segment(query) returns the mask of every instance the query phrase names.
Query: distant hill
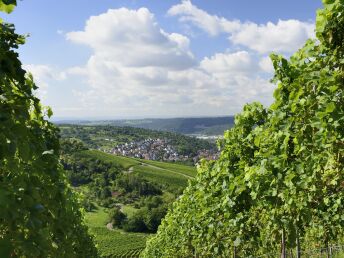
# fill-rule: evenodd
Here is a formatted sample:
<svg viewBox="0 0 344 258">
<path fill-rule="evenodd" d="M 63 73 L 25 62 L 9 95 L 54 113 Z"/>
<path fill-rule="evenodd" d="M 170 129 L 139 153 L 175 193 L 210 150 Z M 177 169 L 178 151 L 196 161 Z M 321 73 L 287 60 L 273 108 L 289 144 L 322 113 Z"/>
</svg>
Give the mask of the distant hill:
<svg viewBox="0 0 344 258">
<path fill-rule="evenodd" d="M 229 116 L 227 117 L 215 117 L 193 118 L 177 118 L 155 119 L 127 119 L 117 120 L 101 120 L 97 121 L 85 120 L 81 120 L 57 121 L 56 124 L 67 123 L 71 124 L 92 125 L 106 125 L 123 126 L 127 126 L 147 129 L 180 133 L 185 134 L 214 135 L 222 135 L 224 131 L 232 127 L 234 123 L 234 116 Z"/>
<path fill-rule="evenodd" d="M 59 124 L 60 134 L 62 139 L 71 138 L 81 140 L 89 149 L 99 149 L 112 154 L 114 149 L 120 147 L 118 146 L 132 143 L 139 144 L 134 147 L 121 147 L 123 150 L 130 151 L 141 147 L 146 149 L 150 149 L 141 142 L 146 139 L 165 139 L 166 144 L 156 148 L 154 152 L 155 158 L 148 158 L 146 159 L 163 160 L 170 160 L 168 156 L 175 154 L 179 156 L 174 160 L 183 161 L 191 164 L 203 157 L 207 157 L 202 154 L 206 149 L 210 153 L 216 152 L 217 148 L 215 143 L 208 140 L 199 139 L 178 133 L 172 132 L 153 130 L 148 129 L 131 127 L 127 126 L 123 127 L 103 124 L 102 125 L 68 124 Z M 168 151 L 163 149 L 168 145 L 173 148 Z M 153 150 L 150 150 L 148 153 L 153 154 Z M 134 157 L 144 157 L 140 155 Z M 122 155 L 131 156 L 124 154 L 120 153 Z M 167 152 L 170 154 L 166 156 Z"/>
</svg>

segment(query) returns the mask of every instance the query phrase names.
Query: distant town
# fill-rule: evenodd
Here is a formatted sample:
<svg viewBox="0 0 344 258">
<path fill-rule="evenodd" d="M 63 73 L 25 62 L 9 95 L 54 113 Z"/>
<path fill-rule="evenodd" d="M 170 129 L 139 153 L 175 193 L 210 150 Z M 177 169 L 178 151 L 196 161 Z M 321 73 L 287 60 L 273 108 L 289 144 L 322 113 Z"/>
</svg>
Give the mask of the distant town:
<svg viewBox="0 0 344 258">
<path fill-rule="evenodd" d="M 161 139 L 159 138 L 155 139 L 150 138 L 139 141 L 135 141 L 123 144 L 119 144 L 113 148 L 107 149 L 101 149 L 101 150 L 111 154 L 122 156 L 131 157 L 150 160 L 171 161 L 185 161 L 192 160 L 195 164 L 201 159 L 213 160 L 217 159 L 219 155 L 219 151 L 207 150 L 199 150 L 196 155 L 183 155 L 179 154 L 175 147 L 170 144 L 168 139 Z"/>
</svg>

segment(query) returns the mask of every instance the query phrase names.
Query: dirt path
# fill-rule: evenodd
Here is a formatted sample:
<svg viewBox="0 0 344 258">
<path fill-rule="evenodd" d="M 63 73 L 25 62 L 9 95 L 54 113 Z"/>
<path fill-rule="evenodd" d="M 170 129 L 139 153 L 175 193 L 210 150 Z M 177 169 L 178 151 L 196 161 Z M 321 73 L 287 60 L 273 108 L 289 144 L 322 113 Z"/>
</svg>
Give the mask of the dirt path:
<svg viewBox="0 0 344 258">
<path fill-rule="evenodd" d="M 106 228 L 109 230 L 113 230 L 113 228 L 112 223 L 108 223 L 107 225 L 106 223 Z"/>
</svg>

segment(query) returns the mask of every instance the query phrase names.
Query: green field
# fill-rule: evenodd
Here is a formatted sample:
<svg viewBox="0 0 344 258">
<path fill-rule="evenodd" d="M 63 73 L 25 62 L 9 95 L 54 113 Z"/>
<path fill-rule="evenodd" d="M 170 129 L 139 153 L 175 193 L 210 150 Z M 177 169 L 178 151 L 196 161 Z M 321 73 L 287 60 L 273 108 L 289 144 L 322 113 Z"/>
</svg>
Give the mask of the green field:
<svg viewBox="0 0 344 258">
<path fill-rule="evenodd" d="M 185 187 L 187 186 L 188 178 L 179 174 L 164 170 L 155 167 L 139 166 L 135 166 L 133 172 L 139 174 L 146 179 L 150 181 L 162 184 L 168 187 L 176 188 Z"/>
<path fill-rule="evenodd" d="M 152 165 L 163 169 L 170 170 L 174 171 L 189 177 L 195 177 L 197 172 L 195 167 L 187 166 L 179 164 L 163 162 L 156 161 L 150 160 L 141 160 L 142 163 L 144 163 Z"/>
<path fill-rule="evenodd" d="M 140 165 L 141 163 L 140 161 L 135 159 L 121 156 L 117 156 L 109 154 L 96 150 L 85 150 L 87 151 L 82 151 L 80 155 L 82 155 L 95 158 L 102 160 L 106 162 L 110 162 L 119 165 L 125 169 L 127 169 L 131 167 L 136 165 Z"/>
<path fill-rule="evenodd" d="M 146 241 L 149 234 L 137 233 L 127 233 L 117 229 L 110 230 L 106 227 L 107 217 L 108 216 L 106 211 L 104 208 L 98 207 L 98 209 L 93 212 L 87 212 L 85 215 L 85 221 L 89 228 L 90 232 L 94 237 L 97 246 L 101 256 L 104 257 L 138 257 L 140 252 L 142 251 L 145 246 Z"/>
</svg>

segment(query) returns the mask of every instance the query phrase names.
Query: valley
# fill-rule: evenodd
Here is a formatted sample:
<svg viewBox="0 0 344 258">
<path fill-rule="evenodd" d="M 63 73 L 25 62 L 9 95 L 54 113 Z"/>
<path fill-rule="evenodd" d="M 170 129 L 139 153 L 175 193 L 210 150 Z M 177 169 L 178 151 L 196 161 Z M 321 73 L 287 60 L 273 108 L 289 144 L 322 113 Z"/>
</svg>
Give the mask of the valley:
<svg viewBox="0 0 344 258">
<path fill-rule="evenodd" d="M 82 204 L 85 210 L 85 222 L 94 238 L 102 257 L 137 257 L 144 248 L 147 240 L 153 235 L 172 203 L 182 192 L 187 185 L 189 180 L 193 180 L 196 175 L 196 167 L 175 163 L 171 163 L 120 156 L 109 154 L 99 150 L 88 149 L 80 139 L 70 138 L 62 138 L 61 143 L 61 161 L 73 187 L 82 197 Z M 123 215 L 123 221 L 119 223 L 113 222 L 110 215 L 114 212 Z"/>
</svg>

